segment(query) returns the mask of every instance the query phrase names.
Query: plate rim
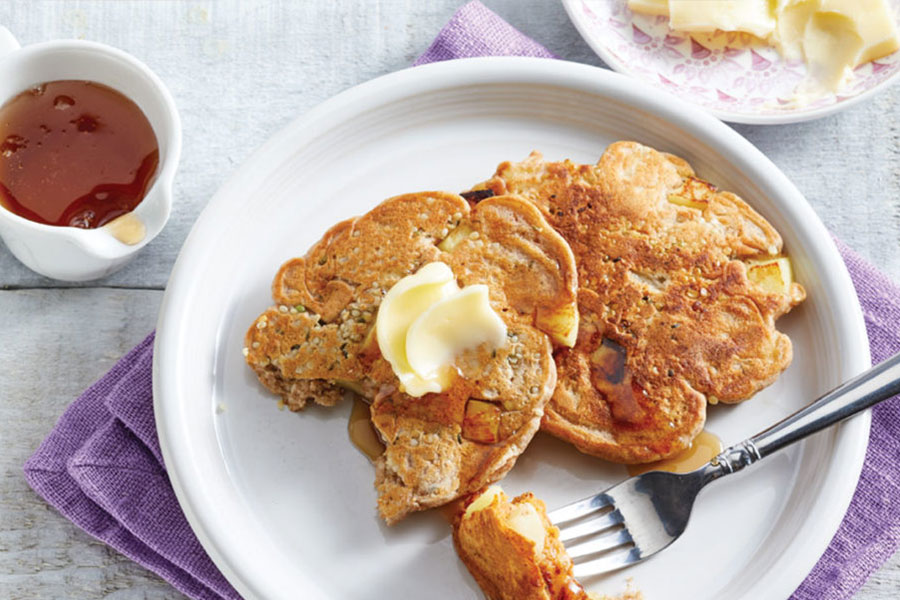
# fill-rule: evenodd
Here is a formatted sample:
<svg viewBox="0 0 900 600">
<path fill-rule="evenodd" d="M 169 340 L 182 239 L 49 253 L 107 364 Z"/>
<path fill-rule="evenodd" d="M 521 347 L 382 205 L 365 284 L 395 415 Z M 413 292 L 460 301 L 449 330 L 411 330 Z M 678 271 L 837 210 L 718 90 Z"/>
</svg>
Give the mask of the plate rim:
<svg viewBox="0 0 900 600">
<path fill-rule="evenodd" d="M 702 110 L 707 111 L 719 119 L 732 123 L 755 125 L 775 125 L 805 122 L 829 116 L 854 106 L 900 81 L 900 68 L 896 72 L 874 86 L 856 95 L 835 103 L 811 110 L 792 109 L 783 113 L 766 115 L 709 108 L 685 100 L 670 90 L 654 84 L 652 87 L 659 92 L 669 94 Z M 585 42 L 604 63 L 617 72 L 649 85 L 644 79 L 638 78 L 630 67 L 609 51 L 604 43 L 591 33 L 585 17 L 581 15 L 576 5 L 584 0 L 561 0 L 569 19 Z"/>
<path fill-rule="evenodd" d="M 203 235 L 214 235 L 217 220 L 226 217 L 236 189 L 268 172 L 267 164 L 279 164 L 284 141 L 310 143 L 327 118 L 338 116 L 362 105 L 377 105 L 426 92 L 483 82 L 546 84 L 606 95 L 618 94 L 634 98 L 640 106 L 690 131 L 718 150 L 728 147 L 731 154 L 740 153 L 740 164 L 733 165 L 742 172 L 762 171 L 784 191 L 778 205 L 818 236 L 808 253 L 821 255 L 823 264 L 836 263 L 832 273 L 840 297 L 829 298 L 840 306 L 843 320 L 835 323 L 848 334 L 841 356 L 846 368 L 852 375 L 870 366 L 869 349 L 862 312 L 847 270 L 830 235 L 810 205 L 784 174 L 744 137 L 702 109 L 679 99 L 661 98 L 650 85 L 598 67 L 564 61 L 521 57 L 482 57 L 443 62 L 408 68 L 359 84 L 315 106 L 274 134 L 227 178 L 198 217 L 177 257 L 161 304 L 154 347 L 153 372 L 154 413 L 163 456 L 175 494 L 188 521 L 209 556 L 233 586 L 246 598 L 278 597 L 270 582 L 262 583 L 241 570 L 233 549 L 221 548 L 215 540 L 225 534 L 211 525 L 212 517 L 202 513 L 204 493 L 189 484 L 203 470 L 190 459 L 191 432 L 178 420 L 178 382 L 175 378 L 180 337 L 178 308 L 190 300 L 192 268 L 201 264 Z M 843 480 L 840 486 L 829 480 L 830 523 L 818 530 L 818 536 L 811 543 L 817 550 L 795 565 L 796 576 L 782 577 L 778 594 L 786 597 L 796 589 L 822 555 L 841 522 L 857 485 L 869 439 L 870 415 L 868 411 L 842 424 L 836 432 L 832 461 L 842 457 Z M 329 597 L 313 581 L 308 580 L 307 597 Z"/>
</svg>

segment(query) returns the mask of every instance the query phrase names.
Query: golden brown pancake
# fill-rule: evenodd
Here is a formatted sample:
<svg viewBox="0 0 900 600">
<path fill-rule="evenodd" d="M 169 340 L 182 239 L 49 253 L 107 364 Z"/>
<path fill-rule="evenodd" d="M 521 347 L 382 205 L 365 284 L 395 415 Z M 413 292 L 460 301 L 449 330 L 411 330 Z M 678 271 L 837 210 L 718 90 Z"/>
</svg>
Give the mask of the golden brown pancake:
<svg viewBox="0 0 900 600">
<path fill-rule="evenodd" d="M 805 298 L 805 292 L 798 283 L 775 287 L 748 273 L 748 266 L 780 255 L 783 241 L 776 230 L 740 198 L 696 177 L 686 161 L 633 142 L 612 143 L 596 165 L 544 161 L 537 152 L 521 163 L 502 163 L 493 178 L 475 188 L 499 194 L 515 194 L 532 201 L 572 247 L 578 266 L 580 327 L 575 348 L 557 351 L 558 386 L 546 412 L 542 427 L 586 452 L 615 462 L 638 463 L 662 459 L 686 448 L 703 427 L 707 402 L 739 403 L 773 382 L 792 360 L 791 341 L 775 329 L 775 320 Z"/>
<path fill-rule="evenodd" d="M 487 505 L 473 511 L 460 511 L 453 520 L 453 539 L 458 555 L 487 597 L 496 600 L 588 600 L 588 595 L 573 574 L 573 564 L 559 538 L 560 532 L 547 518 L 545 504 L 530 493 L 523 494 L 510 501 L 506 494 L 498 490 Z M 468 499 L 470 505 L 478 496 Z M 494 487 L 486 493 L 494 494 Z"/>
<path fill-rule="evenodd" d="M 472 208 L 463 197 L 438 191 L 393 197 L 362 216 L 336 225 L 302 257 L 290 260 L 281 267 L 272 285 L 275 304 L 257 319 L 246 334 L 247 361 L 267 388 L 280 395 L 292 410 L 301 410 L 310 400 L 332 406 L 348 387 L 372 402 L 372 421 L 387 448 L 376 461 L 376 484 L 380 514 L 391 525 L 410 512 L 444 504 L 504 476 L 539 427 L 544 407 L 552 393 L 557 379 L 549 334 L 575 315 L 576 275 L 571 249 L 531 203 L 511 196 L 491 198 Z M 389 363 L 381 356 L 374 332 L 375 316 L 383 296 L 396 282 L 434 260 L 448 264 L 460 285 L 487 284 L 492 307 L 507 325 L 507 343 L 493 351 L 483 345 L 458 356 L 455 363 L 460 375 L 446 392 L 414 398 L 403 393 Z"/>
</svg>

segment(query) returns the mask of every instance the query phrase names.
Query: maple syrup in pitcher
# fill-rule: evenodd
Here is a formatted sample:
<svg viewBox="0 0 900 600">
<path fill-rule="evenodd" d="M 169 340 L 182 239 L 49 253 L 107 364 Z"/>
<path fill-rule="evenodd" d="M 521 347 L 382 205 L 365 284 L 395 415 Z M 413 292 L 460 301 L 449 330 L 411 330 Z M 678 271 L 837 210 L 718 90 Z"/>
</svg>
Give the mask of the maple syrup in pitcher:
<svg viewBox="0 0 900 600">
<path fill-rule="evenodd" d="M 90 81 L 60 80 L 45 83 L 20 93 L 0 108 L 0 203 L 12 212 L 37 223 L 90 229 L 99 227 L 133 210 L 143 199 L 156 174 L 159 161 L 158 142 L 148 119 L 134 102 L 109 87 Z"/>
</svg>

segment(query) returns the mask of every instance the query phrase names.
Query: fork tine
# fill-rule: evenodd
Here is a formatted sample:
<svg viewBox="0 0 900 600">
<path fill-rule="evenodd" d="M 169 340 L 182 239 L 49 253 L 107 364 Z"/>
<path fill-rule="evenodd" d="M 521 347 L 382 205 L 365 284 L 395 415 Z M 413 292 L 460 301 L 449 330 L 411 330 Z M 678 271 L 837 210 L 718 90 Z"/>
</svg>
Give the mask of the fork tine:
<svg viewBox="0 0 900 600">
<path fill-rule="evenodd" d="M 631 536 L 627 529 L 623 528 L 609 533 L 597 536 L 585 542 L 567 548 L 568 556 L 573 560 L 601 552 L 613 549 L 624 544 L 633 543 Z"/>
<path fill-rule="evenodd" d="M 623 518 L 621 514 L 618 510 L 613 510 L 600 517 L 565 528 L 560 528 L 560 540 L 564 542 L 572 540 L 588 535 L 600 533 L 607 529 L 623 522 Z"/>
<path fill-rule="evenodd" d="M 548 514 L 549 519 L 555 524 L 558 524 L 573 520 L 610 505 L 612 501 L 606 493 L 601 493 L 575 502 L 555 510 Z"/>
<path fill-rule="evenodd" d="M 644 558 L 637 547 L 633 547 L 626 553 L 619 552 L 594 560 L 574 565 L 574 574 L 576 578 L 580 579 L 597 575 L 622 568 L 640 561 Z"/>
</svg>

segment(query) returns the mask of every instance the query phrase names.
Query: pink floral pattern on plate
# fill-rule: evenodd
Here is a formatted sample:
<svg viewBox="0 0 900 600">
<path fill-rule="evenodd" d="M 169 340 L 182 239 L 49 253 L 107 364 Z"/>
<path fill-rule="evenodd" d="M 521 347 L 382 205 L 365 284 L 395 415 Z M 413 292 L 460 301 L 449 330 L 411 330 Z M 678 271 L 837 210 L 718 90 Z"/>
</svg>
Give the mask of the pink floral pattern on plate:
<svg viewBox="0 0 900 600">
<path fill-rule="evenodd" d="M 717 32 L 701 42 L 684 33 L 670 31 L 667 17 L 635 14 L 627 6 L 626 0 L 564 0 L 573 18 L 588 42 L 613 68 L 663 88 L 687 101 L 703 106 L 726 120 L 743 120 L 762 116 L 787 117 L 786 121 L 799 120 L 824 108 L 848 101 L 888 80 L 900 71 L 900 57 L 897 53 L 860 66 L 854 71 L 854 77 L 839 94 L 825 94 L 800 105 L 793 101 L 797 87 L 808 74 L 803 62 L 786 62 L 774 48 L 759 44 L 748 48 L 749 35 Z M 895 13 L 900 9 L 900 0 L 888 0 Z"/>
</svg>

